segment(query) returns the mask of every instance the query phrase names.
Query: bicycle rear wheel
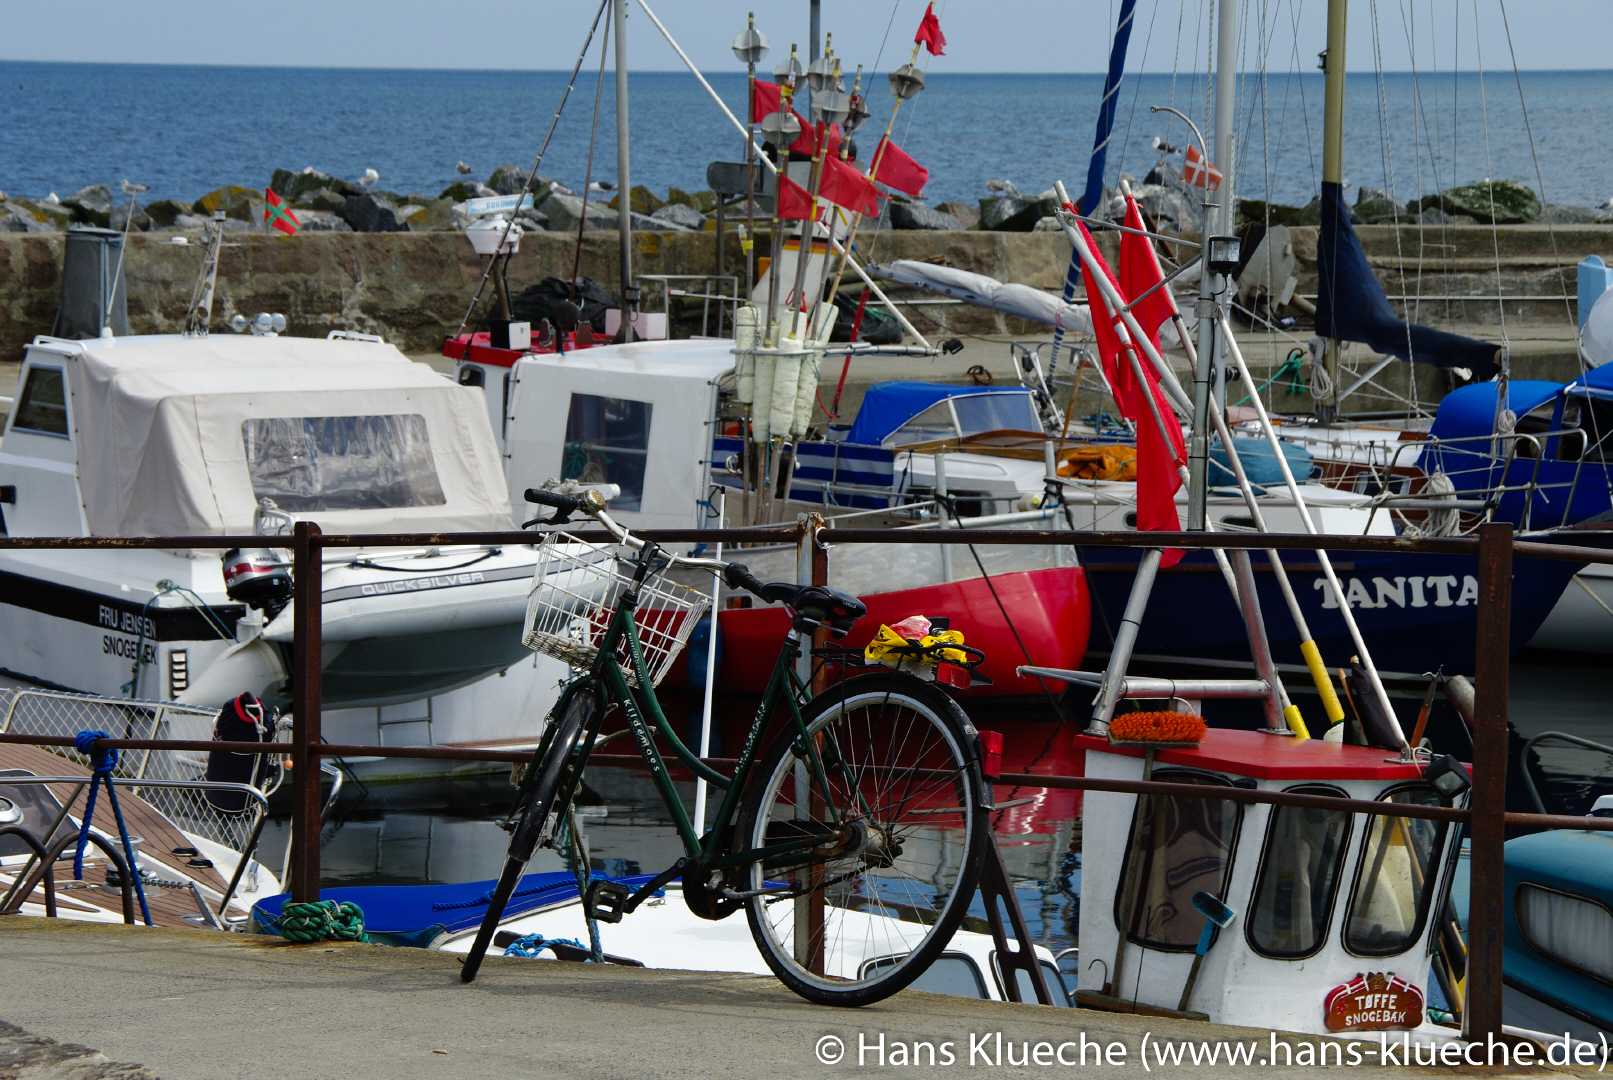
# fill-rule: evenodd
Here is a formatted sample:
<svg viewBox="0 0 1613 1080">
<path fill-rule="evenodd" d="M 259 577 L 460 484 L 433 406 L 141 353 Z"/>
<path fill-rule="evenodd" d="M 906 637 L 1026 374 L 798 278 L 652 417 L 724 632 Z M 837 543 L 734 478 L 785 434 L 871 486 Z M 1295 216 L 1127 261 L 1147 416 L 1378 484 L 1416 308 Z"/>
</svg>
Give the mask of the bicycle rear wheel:
<svg viewBox="0 0 1613 1080">
<path fill-rule="evenodd" d="M 740 821 L 739 841 L 750 850 L 812 838 L 814 849 L 750 864 L 745 875 L 749 924 L 762 956 L 779 979 L 801 996 L 824 1005 L 858 1006 L 882 1000 L 914 981 L 942 951 L 962 921 L 975 892 L 989 827 L 969 719 L 945 693 L 910 675 L 893 671 L 859 675 L 812 699 L 802 711 L 808 735 L 823 766 L 820 776 L 798 731 L 785 730 L 761 760 L 747 790 Z"/>
<path fill-rule="evenodd" d="M 567 767 L 582 731 L 598 706 L 598 694 L 592 689 L 584 689 L 573 696 L 561 718 L 555 724 L 554 735 L 527 788 L 521 812 L 513 831 L 504 867 L 472 946 L 462 963 L 461 979 L 468 983 L 474 979 L 509 901 L 543 836 Z"/>
</svg>

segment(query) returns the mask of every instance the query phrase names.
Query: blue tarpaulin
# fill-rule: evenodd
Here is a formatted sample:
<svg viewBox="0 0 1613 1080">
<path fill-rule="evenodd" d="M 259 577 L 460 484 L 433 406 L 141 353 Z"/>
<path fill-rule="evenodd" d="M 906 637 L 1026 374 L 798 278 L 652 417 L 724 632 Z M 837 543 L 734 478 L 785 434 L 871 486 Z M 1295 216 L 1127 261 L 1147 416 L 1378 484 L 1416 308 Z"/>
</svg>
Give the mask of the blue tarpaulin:
<svg viewBox="0 0 1613 1080">
<path fill-rule="evenodd" d="M 1467 367 L 1480 382 L 1496 374 L 1498 349 L 1494 344 L 1402 321 L 1394 313 L 1351 226 L 1339 183 L 1322 183 L 1321 222 L 1318 237 L 1318 293 L 1315 325 L 1319 336 L 1364 343 L 1377 352 L 1440 367 Z"/>
<path fill-rule="evenodd" d="M 322 900 L 357 903 L 364 912 L 365 931 L 381 944 L 426 947 L 442 933 L 460 933 L 482 923 L 496 878 L 481 881 L 411 886 L 365 886 L 324 888 L 320 894 Z M 569 871 L 527 874 L 520 881 L 503 914 L 506 919 L 578 899 L 577 878 Z M 259 926 L 270 927 L 278 917 L 290 894 L 279 894 L 256 902 L 253 916 Z M 652 874 L 613 879 L 635 889 L 651 879 Z"/>
</svg>

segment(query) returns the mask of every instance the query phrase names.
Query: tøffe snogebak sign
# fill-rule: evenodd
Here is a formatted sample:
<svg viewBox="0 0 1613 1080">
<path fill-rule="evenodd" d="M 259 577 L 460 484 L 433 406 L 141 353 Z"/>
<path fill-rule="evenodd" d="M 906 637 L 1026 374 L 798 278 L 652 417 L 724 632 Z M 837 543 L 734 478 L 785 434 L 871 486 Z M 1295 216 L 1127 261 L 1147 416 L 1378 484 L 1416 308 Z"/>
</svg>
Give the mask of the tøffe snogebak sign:
<svg viewBox="0 0 1613 1080">
<path fill-rule="evenodd" d="M 1398 977 L 1393 972 L 1359 974 L 1352 980 L 1331 990 L 1324 999 L 1325 1023 L 1330 1032 L 1416 1028 L 1422 1024 L 1424 1017 L 1424 996 L 1421 990 Z"/>
</svg>

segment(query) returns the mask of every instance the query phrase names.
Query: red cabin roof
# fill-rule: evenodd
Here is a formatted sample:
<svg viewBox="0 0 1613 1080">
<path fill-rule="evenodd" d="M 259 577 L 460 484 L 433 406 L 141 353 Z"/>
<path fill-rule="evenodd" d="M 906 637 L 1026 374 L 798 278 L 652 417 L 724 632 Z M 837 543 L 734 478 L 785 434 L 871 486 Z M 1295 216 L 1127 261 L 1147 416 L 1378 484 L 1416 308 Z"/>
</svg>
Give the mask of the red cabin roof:
<svg viewBox="0 0 1613 1080">
<path fill-rule="evenodd" d="M 1257 731 L 1210 728 L 1198 749 L 1157 750 L 1155 763 L 1190 767 L 1264 780 L 1412 780 L 1421 776 L 1417 766 L 1395 762 L 1396 752 L 1375 748 L 1326 742 L 1317 738 L 1306 740 L 1270 735 Z M 1103 738 L 1077 734 L 1075 742 L 1076 749 L 1142 758 L 1144 750 L 1134 747 L 1113 747 Z"/>
</svg>

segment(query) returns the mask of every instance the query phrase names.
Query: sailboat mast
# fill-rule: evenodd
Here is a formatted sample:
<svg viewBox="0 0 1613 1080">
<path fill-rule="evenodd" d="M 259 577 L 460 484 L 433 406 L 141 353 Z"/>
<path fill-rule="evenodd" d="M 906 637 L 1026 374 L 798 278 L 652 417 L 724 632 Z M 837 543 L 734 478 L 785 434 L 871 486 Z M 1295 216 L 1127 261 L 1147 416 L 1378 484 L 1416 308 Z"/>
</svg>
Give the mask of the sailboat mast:
<svg viewBox="0 0 1613 1080">
<path fill-rule="evenodd" d="M 632 267 L 631 194 L 629 147 L 626 18 L 627 0 L 613 0 L 613 17 L 615 36 L 615 85 L 618 171 L 619 241 L 621 304 L 621 340 L 628 343 L 635 340 L 632 319 L 637 291 L 633 284 Z"/>
<path fill-rule="evenodd" d="M 1214 328 L 1226 283 L 1224 276 L 1210 272 L 1208 264 L 1210 236 L 1232 234 L 1236 224 L 1236 209 L 1231 189 L 1232 175 L 1234 106 L 1237 69 L 1236 0 L 1220 0 L 1217 18 L 1217 66 L 1215 74 L 1215 105 L 1213 138 L 1209 150 L 1223 177 L 1214 202 L 1206 185 L 1201 257 L 1205 262 L 1200 274 L 1200 293 L 1197 308 L 1199 347 L 1195 374 L 1194 417 L 1189 457 L 1188 530 L 1203 531 L 1207 526 L 1208 450 L 1212 424 L 1209 410 L 1224 408 L 1224 355 Z"/>
<path fill-rule="evenodd" d="M 1347 16 L 1348 0 L 1329 0 L 1326 45 L 1324 60 L 1325 79 L 1323 157 L 1322 182 L 1343 186 L 1342 173 Z M 1334 423 L 1338 418 L 1340 378 L 1339 373 L 1340 341 L 1334 337 L 1326 342 L 1325 363 L 1332 387 L 1327 401 L 1317 403 L 1318 418 L 1327 423 Z"/>
</svg>

